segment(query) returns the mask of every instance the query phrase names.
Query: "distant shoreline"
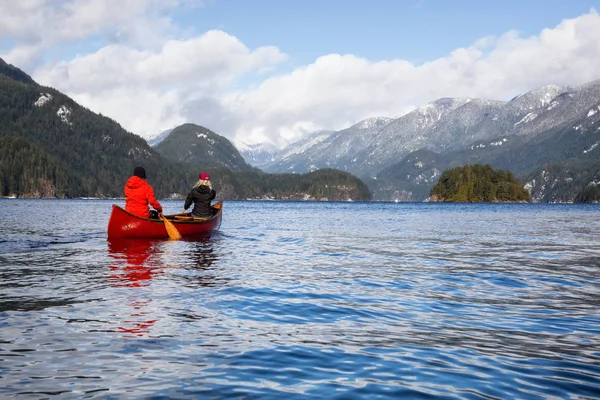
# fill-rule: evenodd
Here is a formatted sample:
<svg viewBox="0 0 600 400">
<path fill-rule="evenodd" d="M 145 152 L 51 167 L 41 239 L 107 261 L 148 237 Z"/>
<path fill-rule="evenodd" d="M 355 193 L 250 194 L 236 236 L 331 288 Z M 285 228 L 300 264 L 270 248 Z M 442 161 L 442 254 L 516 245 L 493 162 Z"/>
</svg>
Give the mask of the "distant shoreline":
<svg viewBox="0 0 600 400">
<path fill-rule="evenodd" d="M 308 199 L 309 200 L 293 199 L 219 199 L 223 201 L 234 202 L 256 201 L 267 202 L 295 202 L 318 203 L 325 203 L 329 202 L 334 203 L 383 203 L 406 204 L 423 204 L 427 203 L 434 204 L 460 204 L 464 205 L 469 204 L 496 204 L 500 205 L 505 204 L 554 204 L 559 205 L 600 204 L 598 201 L 586 203 L 564 202 L 542 202 L 512 201 L 475 202 L 459 202 L 437 201 L 397 201 L 391 200 L 387 201 L 379 200 L 326 200 Z M 125 201 L 124 197 L 111 198 L 105 197 L 81 197 L 67 198 L 45 197 L 19 197 L 3 196 L 0 200 L 84 200 Z M 181 201 L 184 199 L 163 198 L 158 201 Z"/>
</svg>

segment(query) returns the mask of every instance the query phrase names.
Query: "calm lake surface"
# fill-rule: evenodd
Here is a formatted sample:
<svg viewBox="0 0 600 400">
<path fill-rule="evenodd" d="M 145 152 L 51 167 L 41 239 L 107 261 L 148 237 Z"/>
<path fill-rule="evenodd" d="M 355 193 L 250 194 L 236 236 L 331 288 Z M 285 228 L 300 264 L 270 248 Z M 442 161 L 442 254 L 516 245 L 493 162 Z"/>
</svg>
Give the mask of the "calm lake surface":
<svg viewBox="0 0 600 400">
<path fill-rule="evenodd" d="M 600 398 L 600 205 L 339 203 L 254 201 L 225 202 L 221 230 L 201 241 L 107 242 L 106 229 L 112 202 L 123 205 L 122 200 L 5 200 L 0 200 L 0 398 L 231 398 L 314 399 L 437 398 L 492 399 Z M 180 212 L 183 201 L 164 201 L 165 214 Z"/>
</svg>

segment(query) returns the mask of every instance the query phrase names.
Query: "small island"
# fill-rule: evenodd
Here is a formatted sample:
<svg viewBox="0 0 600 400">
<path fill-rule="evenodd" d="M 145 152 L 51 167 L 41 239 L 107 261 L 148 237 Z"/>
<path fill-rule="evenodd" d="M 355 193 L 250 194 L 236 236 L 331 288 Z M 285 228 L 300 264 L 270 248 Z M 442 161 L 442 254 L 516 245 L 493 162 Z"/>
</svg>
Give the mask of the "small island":
<svg viewBox="0 0 600 400">
<path fill-rule="evenodd" d="M 499 170 L 495 170 L 489 165 L 484 165 L 476 164 L 474 165 L 467 165 L 444 171 L 439 180 L 433 187 L 430 193 L 430 201 L 435 202 L 527 202 L 531 199 L 529 193 L 514 176 L 511 171 Z"/>
</svg>

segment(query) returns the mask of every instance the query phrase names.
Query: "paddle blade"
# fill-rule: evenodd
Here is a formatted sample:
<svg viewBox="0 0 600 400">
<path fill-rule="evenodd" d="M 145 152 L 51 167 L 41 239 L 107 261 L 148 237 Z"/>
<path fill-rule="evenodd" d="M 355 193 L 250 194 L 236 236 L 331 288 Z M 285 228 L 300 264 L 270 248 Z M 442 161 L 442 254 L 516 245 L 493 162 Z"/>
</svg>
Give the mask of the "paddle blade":
<svg viewBox="0 0 600 400">
<path fill-rule="evenodd" d="M 161 214 L 161 218 L 163 221 L 168 235 L 171 240 L 179 240 L 183 237 L 181 235 L 175 226 Z"/>
</svg>

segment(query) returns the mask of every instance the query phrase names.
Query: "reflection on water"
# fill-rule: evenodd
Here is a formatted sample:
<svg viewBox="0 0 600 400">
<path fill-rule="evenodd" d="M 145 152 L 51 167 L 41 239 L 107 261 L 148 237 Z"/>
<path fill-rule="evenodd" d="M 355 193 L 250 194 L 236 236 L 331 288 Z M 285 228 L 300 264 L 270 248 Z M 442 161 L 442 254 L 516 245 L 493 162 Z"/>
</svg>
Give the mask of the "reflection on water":
<svg viewBox="0 0 600 400">
<path fill-rule="evenodd" d="M 153 276 L 161 274 L 162 266 L 151 259 L 152 255 L 156 254 L 159 246 L 157 242 L 135 239 L 115 239 L 108 241 L 108 253 L 114 261 L 109 267 L 110 274 L 108 276 L 109 282 L 116 287 L 122 286 L 132 288 L 150 285 Z M 128 318 L 122 321 L 123 325 L 116 329 L 127 337 L 143 336 L 150 333 L 150 329 L 156 322 L 152 315 L 151 306 L 152 300 L 150 299 L 144 301 L 133 298 L 128 298 L 127 307 L 131 309 L 131 313 Z"/>
<path fill-rule="evenodd" d="M 250 202 L 227 202 L 221 231 L 195 241 L 106 241 L 107 201 L 23 201 L 0 206 L 0 346 L 0 398 L 42 398 L 61 393 L 69 398 L 415 398 L 599 398 L 600 389 L 600 241 L 600 207 L 586 206 Z M 53 213 L 58 221 L 29 218 L 43 211 Z M 27 216 L 18 217 L 22 207 L 28 210 Z"/>
<path fill-rule="evenodd" d="M 214 243 L 218 234 L 207 234 L 192 241 L 173 242 L 132 239 L 112 239 L 107 241 L 108 254 L 112 262 L 108 268 L 108 280 L 113 287 L 139 288 L 152 286 L 154 280 L 167 280 L 188 289 L 192 289 L 222 285 L 224 281 L 214 269 L 214 265 L 219 259 L 219 254 L 214 249 Z M 120 332 L 138 336 L 151 335 L 151 328 L 161 316 L 155 311 L 162 305 L 155 305 L 151 297 L 141 300 L 140 292 L 128 296 L 126 306 L 131 309 L 130 314 L 122 322 L 123 326 L 116 328 Z M 189 310 L 179 310 L 169 315 L 183 319 L 199 319 Z"/>
<path fill-rule="evenodd" d="M 159 248 L 159 243 L 147 240 L 131 239 L 114 239 L 108 241 L 108 253 L 115 261 L 109 268 L 111 272 L 109 279 L 114 285 L 118 286 L 122 285 L 132 287 L 145 286 L 149 285 L 153 275 L 161 273 L 161 265 L 157 261 L 153 261 L 150 257 L 158 252 Z"/>
<path fill-rule="evenodd" d="M 219 277 L 217 269 L 219 258 L 219 253 L 214 250 L 214 236 L 205 236 L 205 237 L 193 243 L 187 250 L 182 253 L 182 259 L 190 261 L 181 263 L 186 266 L 179 276 L 181 279 L 181 284 L 190 288 L 196 288 L 205 286 L 209 287 L 223 284 L 223 280 Z"/>
</svg>

